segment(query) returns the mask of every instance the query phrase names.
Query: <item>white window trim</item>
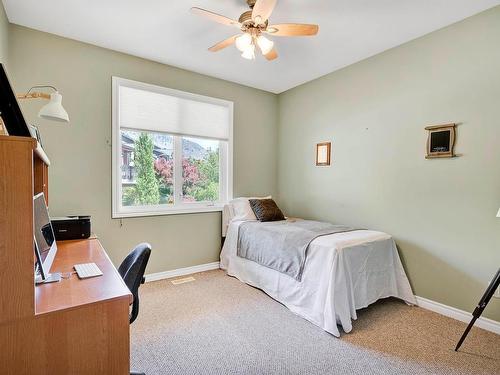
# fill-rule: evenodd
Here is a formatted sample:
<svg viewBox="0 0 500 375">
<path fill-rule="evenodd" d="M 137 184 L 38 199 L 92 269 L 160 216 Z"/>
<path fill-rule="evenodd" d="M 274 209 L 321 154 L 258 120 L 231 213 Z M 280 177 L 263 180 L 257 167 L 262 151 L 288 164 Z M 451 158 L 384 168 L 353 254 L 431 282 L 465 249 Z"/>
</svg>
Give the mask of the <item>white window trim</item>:
<svg viewBox="0 0 500 375">
<path fill-rule="evenodd" d="M 112 218 L 120 218 L 164 215 L 198 213 L 222 211 L 224 206 L 233 197 L 233 102 L 225 100 L 158 86 L 113 76 L 112 81 Z M 146 90 L 224 106 L 228 108 L 230 117 L 229 124 L 229 138 L 227 142 L 227 153 L 220 152 L 219 166 L 226 164 L 227 183 L 220 186 L 219 193 L 222 197 L 226 196 L 226 201 L 220 201 L 216 203 L 198 202 L 186 204 L 176 204 L 175 206 L 159 205 L 137 206 L 126 207 L 122 206 L 121 179 L 121 170 L 120 165 L 121 159 L 120 123 L 119 119 L 118 90 L 120 86 L 124 86 Z M 174 147 L 174 162 L 181 164 L 181 159 L 175 156 L 175 145 Z M 224 181 L 224 168 L 220 168 L 220 180 Z M 226 142 L 221 142 L 219 150 L 226 146 Z M 180 181 L 174 179 L 174 185 Z M 182 190 L 174 189 L 177 193 Z M 178 201 L 179 196 L 173 198 Z"/>
</svg>

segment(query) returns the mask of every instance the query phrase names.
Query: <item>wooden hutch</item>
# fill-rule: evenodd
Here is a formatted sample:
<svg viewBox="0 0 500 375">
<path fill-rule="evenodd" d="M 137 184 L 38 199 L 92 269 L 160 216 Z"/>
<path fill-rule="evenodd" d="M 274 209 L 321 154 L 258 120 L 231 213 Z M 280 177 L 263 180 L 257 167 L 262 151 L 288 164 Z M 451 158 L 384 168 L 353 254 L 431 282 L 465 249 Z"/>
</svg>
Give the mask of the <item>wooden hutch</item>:
<svg viewBox="0 0 500 375">
<path fill-rule="evenodd" d="M 76 275 L 70 275 L 60 282 L 35 286 L 34 281 L 33 220 L 33 195 L 43 191 L 48 201 L 48 174 L 49 160 L 34 138 L 9 136 L 0 136 L 0 347 L 0 373 L 8 374 L 129 374 L 129 306 L 132 296 L 97 239 L 58 242 L 58 252 L 51 271 L 70 272 L 76 263 L 96 262 L 105 275 L 93 279 L 79 280 Z"/>
</svg>

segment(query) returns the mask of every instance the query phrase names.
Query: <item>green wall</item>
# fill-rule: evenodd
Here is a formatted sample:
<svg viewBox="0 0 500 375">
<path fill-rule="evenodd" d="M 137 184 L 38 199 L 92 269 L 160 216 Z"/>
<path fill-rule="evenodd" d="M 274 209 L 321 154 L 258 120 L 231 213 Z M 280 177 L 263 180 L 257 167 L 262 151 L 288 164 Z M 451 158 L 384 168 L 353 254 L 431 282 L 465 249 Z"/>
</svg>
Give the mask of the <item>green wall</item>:
<svg viewBox="0 0 500 375">
<path fill-rule="evenodd" d="M 84 214 L 92 215 L 93 229 L 100 239 L 116 265 L 137 242 L 148 241 L 154 246 L 147 272 L 152 273 L 218 261 L 221 244 L 221 213 L 211 213 L 161 216 L 118 220 L 111 218 L 111 76 L 116 76 L 224 99 L 234 101 L 234 195 L 258 195 L 277 194 L 277 97 L 273 94 L 105 49 L 21 27 L 10 25 L 10 63 L 14 68 L 9 71 L 17 92 L 26 91 L 31 85 L 47 83 L 56 86 L 63 95 L 63 104 L 69 114 L 71 122 L 67 125 L 38 119 L 37 113 L 43 103 L 34 101 L 21 103 L 27 120 L 40 126 L 44 147 L 52 163 L 49 174 L 49 199 L 51 215 Z M 250 139 L 259 139 L 259 149 L 256 153 L 255 144 Z M 259 113 L 259 121 L 255 121 L 254 113 Z"/>
<path fill-rule="evenodd" d="M 3 7 L 3 4 L 0 4 L 0 62 L 6 65 L 8 64 L 8 50 L 9 30 L 9 26 L 10 26 Z"/>
<path fill-rule="evenodd" d="M 486 12 L 286 92 L 278 96 L 228 82 L 25 28 L 8 24 L 0 13 L 0 60 L 9 59 L 10 75 L 17 91 L 27 90 L 32 84 L 47 83 L 57 86 L 64 96 L 64 105 L 72 118 L 69 125 L 46 122 L 35 117 L 41 102 L 22 103 L 26 116 L 31 122 L 40 125 L 45 147 L 53 164 L 50 169 L 50 207 L 52 215 L 88 213 L 93 216 L 93 227 L 117 265 L 132 245 L 145 239 L 153 244 L 155 250 L 147 272 L 156 272 L 217 261 L 220 247 L 220 213 L 197 214 L 111 220 L 111 75 L 119 76 L 234 101 L 234 195 L 277 195 L 287 214 L 325 220 L 381 230 L 394 235 L 416 294 L 470 312 L 500 263 L 500 220 L 494 217 L 500 203 L 500 48 L 500 6 Z M 426 126 L 448 122 L 458 122 L 457 159 L 425 160 Z M 333 141 L 333 163 L 331 167 L 314 167 L 315 142 Z M 485 315 L 500 322 L 500 301 L 494 298 Z M 261 121 L 252 121 L 257 110 Z"/>
<path fill-rule="evenodd" d="M 489 281 L 500 265 L 500 219 L 495 217 L 500 201 L 500 6 L 491 10 L 293 89 L 279 96 L 279 199 L 289 215 L 320 219 L 388 232 L 394 235 L 415 293 L 420 296 L 468 311 L 474 308 Z M 425 160 L 426 126 L 450 122 L 458 122 L 456 152 L 461 156 L 451 159 Z M 329 167 L 315 167 L 315 142 L 332 141 L 333 164 Z M 494 298 L 486 312 L 486 316 L 500 321 L 500 300 Z"/>
</svg>

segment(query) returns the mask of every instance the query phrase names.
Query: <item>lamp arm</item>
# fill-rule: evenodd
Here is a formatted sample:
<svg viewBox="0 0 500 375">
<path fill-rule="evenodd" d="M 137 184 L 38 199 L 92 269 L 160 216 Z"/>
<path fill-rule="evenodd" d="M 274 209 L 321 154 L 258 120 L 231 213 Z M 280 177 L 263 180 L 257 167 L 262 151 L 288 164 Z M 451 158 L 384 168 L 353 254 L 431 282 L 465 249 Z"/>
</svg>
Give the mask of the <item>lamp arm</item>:
<svg viewBox="0 0 500 375">
<path fill-rule="evenodd" d="M 28 90 L 27 94 L 28 94 L 34 89 L 47 88 L 51 88 L 55 91 L 57 92 L 58 90 L 54 86 L 48 85 L 36 85 L 32 87 Z"/>
<path fill-rule="evenodd" d="M 59 91 L 54 86 L 48 85 L 37 85 L 32 87 L 31 87 L 26 94 L 21 94 L 17 95 L 18 100 L 19 99 L 32 99 L 37 98 L 50 99 L 50 95 L 45 93 L 39 92 L 32 92 L 33 89 L 48 88 L 52 88 L 55 92 Z"/>
<path fill-rule="evenodd" d="M 50 99 L 50 95 L 45 93 L 37 92 L 32 92 L 34 93 L 24 94 L 18 94 L 17 97 L 19 99 L 32 99 L 41 98 L 49 100 Z"/>
</svg>

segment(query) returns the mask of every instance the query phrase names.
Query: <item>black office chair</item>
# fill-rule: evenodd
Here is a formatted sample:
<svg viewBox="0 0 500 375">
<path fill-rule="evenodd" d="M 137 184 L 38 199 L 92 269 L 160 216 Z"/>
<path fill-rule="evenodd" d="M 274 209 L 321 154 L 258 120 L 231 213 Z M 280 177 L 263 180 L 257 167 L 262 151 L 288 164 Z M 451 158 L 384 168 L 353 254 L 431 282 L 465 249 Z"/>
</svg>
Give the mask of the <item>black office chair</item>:
<svg viewBox="0 0 500 375">
<path fill-rule="evenodd" d="M 127 286 L 133 295 L 132 311 L 129 319 L 130 323 L 134 322 L 138 315 L 139 311 L 139 296 L 138 292 L 140 285 L 145 282 L 144 274 L 151 252 L 151 246 L 147 243 L 141 243 L 135 247 L 132 251 L 124 260 L 119 267 L 118 271 Z M 143 373 L 135 372 L 131 372 L 130 375 L 144 375 Z"/>
<path fill-rule="evenodd" d="M 139 299 L 138 290 L 141 284 L 145 282 L 144 274 L 151 252 L 151 246 L 147 243 L 142 243 L 137 245 L 123 261 L 119 267 L 118 270 L 125 283 L 133 295 L 133 300 L 132 311 L 130 315 L 130 323 L 133 323 L 137 317 L 139 312 Z"/>
</svg>

